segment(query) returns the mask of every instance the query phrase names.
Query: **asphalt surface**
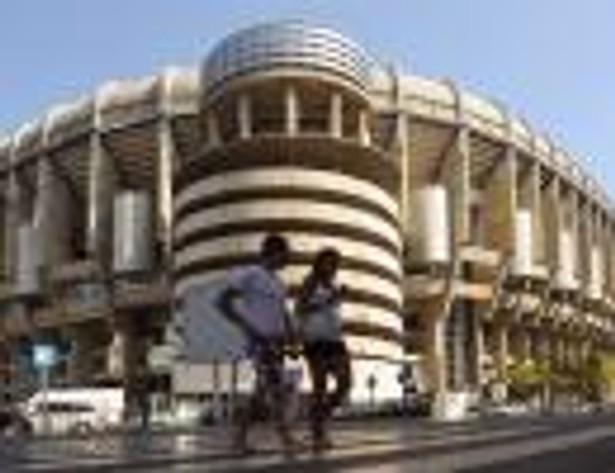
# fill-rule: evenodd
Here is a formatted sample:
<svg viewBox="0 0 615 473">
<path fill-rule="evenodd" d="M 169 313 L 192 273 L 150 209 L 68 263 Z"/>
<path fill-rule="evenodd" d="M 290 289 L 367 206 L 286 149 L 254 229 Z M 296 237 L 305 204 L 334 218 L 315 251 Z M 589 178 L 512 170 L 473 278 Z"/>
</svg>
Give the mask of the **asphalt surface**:
<svg viewBox="0 0 615 473">
<path fill-rule="evenodd" d="M 242 460 L 232 455 L 228 447 L 228 432 L 221 428 L 211 428 L 197 433 L 142 435 L 109 435 L 83 439 L 51 439 L 22 443 L 15 441 L 0 441 L 0 472 L 116 471 L 177 472 L 187 473 L 227 471 L 284 472 L 313 472 L 324 473 L 332 471 L 367 472 L 462 472 L 466 473 L 521 472 L 596 473 L 615 472 L 615 414 L 590 415 L 576 415 L 549 417 L 481 419 L 457 424 L 440 424 L 401 420 L 384 420 L 346 423 L 335 426 L 335 448 L 325 454 L 315 455 L 306 447 L 291 459 L 281 453 L 271 432 L 262 429 L 253 435 L 258 453 Z"/>
</svg>

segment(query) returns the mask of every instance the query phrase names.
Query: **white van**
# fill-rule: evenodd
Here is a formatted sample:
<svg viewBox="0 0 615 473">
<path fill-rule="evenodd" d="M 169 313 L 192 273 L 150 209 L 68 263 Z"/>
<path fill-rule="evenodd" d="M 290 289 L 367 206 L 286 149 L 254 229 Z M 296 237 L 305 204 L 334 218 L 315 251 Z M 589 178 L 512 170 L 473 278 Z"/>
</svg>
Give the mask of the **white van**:
<svg viewBox="0 0 615 473">
<path fill-rule="evenodd" d="M 40 391 L 36 393 L 25 402 L 22 408 L 25 417 L 29 423 L 33 433 L 58 434 L 84 434 L 103 431 L 111 427 L 120 425 L 122 421 L 124 408 L 124 394 L 122 389 L 114 388 L 53 388 L 44 393 Z"/>
</svg>

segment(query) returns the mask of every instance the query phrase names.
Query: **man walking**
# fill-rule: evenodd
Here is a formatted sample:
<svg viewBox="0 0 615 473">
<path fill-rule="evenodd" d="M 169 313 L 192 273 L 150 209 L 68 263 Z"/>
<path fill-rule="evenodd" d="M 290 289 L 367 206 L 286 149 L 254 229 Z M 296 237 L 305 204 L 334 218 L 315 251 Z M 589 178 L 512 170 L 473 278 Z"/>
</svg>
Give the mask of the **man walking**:
<svg viewBox="0 0 615 473">
<path fill-rule="evenodd" d="M 285 393 L 283 376 L 284 350 L 285 345 L 293 335 L 286 305 L 286 291 L 277 273 L 289 263 L 290 250 L 287 240 L 280 235 L 270 234 L 264 239 L 256 262 L 236 269 L 230 273 L 227 283 L 219 296 L 217 304 L 222 313 L 239 327 L 248 340 L 256 374 L 256 389 L 247 403 L 237 414 L 237 431 L 234 444 L 239 453 L 249 453 L 248 435 L 249 429 L 255 417 L 265 409 L 274 417 L 282 445 L 287 449 L 292 449 L 294 445 L 285 411 Z"/>
</svg>

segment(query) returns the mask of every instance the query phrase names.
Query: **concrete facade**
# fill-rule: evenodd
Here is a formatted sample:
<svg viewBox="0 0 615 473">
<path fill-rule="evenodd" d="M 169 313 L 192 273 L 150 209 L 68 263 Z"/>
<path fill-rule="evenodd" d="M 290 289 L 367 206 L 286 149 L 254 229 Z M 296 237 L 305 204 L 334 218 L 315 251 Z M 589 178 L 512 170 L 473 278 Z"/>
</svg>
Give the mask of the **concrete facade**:
<svg viewBox="0 0 615 473">
<path fill-rule="evenodd" d="M 261 25 L 238 32 L 216 46 L 200 69 L 170 68 L 153 77 L 107 82 L 92 95 L 55 108 L 0 141 L 1 242 L 0 339 L 5 379 L 17 380 L 28 344 L 38 340 L 63 340 L 73 347 L 58 375 L 70 381 L 126 380 L 146 371 L 147 350 L 163 342 L 172 304 L 190 285 L 218 277 L 232 266 L 251 259 L 264 232 L 277 231 L 289 236 L 294 249 L 293 264 L 285 276 L 292 288 L 301 279 L 314 252 L 323 245 L 336 245 L 345 257 L 340 279 L 351 289 L 344 310 L 345 328 L 356 369 L 355 396 L 365 398 L 370 376 L 376 376 L 383 399 L 401 396 L 400 372 L 409 359 L 416 360 L 424 383 L 435 395 L 436 405 L 447 406 L 450 395 L 475 395 L 494 380 L 503 380 L 512 363 L 532 358 L 577 365 L 597 350 L 612 350 L 615 283 L 615 208 L 605 193 L 568 153 L 502 106 L 458 88 L 453 82 L 381 70 L 361 48 L 333 31 L 295 22 Z M 118 195 L 136 191 L 149 197 L 151 222 L 134 224 L 152 228 L 150 248 L 139 247 L 141 260 L 151 262 L 122 273 L 113 266 L 114 204 Z M 32 229 L 34 243 L 25 243 L 23 228 Z"/>
</svg>

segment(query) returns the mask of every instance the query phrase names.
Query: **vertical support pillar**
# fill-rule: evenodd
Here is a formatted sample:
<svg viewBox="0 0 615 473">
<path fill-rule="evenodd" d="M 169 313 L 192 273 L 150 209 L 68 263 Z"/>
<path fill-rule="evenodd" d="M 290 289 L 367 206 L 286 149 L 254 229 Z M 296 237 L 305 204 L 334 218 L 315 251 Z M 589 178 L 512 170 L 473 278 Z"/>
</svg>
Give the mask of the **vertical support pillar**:
<svg viewBox="0 0 615 473">
<path fill-rule="evenodd" d="M 111 328 L 111 337 L 109 345 L 107 348 L 107 358 L 106 362 L 108 375 L 112 378 L 120 380 L 126 378 L 127 373 L 126 371 L 129 365 L 126 361 L 129 353 L 129 347 L 128 334 L 126 328 L 117 324 L 113 324 Z"/>
<path fill-rule="evenodd" d="M 215 147 L 220 145 L 222 141 L 219 126 L 218 120 L 216 115 L 214 111 L 209 111 L 206 118 L 207 140 L 207 146 L 211 148 L 211 147 Z"/>
<path fill-rule="evenodd" d="M 511 145 L 507 145 L 503 154 L 503 161 L 496 169 L 485 190 L 486 196 L 486 237 L 488 246 L 499 250 L 504 253 L 511 254 L 515 248 L 517 198 L 517 154 L 515 148 Z"/>
<path fill-rule="evenodd" d="M 567 357 L 567 341 L 564 333 L 560 330 L 554 334 L 554 340 L 555 344 L 554 355 L 557 366 L 568 366 Z"/>
<path fill-rule="evenodd" d="M 21 211 L 22 191 L 17 179 L 14 163 L 11 163 L 11 168 L 8 174 L 8 179 L 6 191 L 6 208 L 4 226 L 5 236 L 6 273 L 9 280 L 14 281 L 17 269 L 17 232 L 22 219 Z"/>
<path fill-rule="evenodd" d="M 343 97 L 339 92 L 335 92 L 331 94 L 330 103 L 329 126 L 330 135 L 334 138 L 339 139 L 343 137 Z"/>
<path fill-rule="evenodd" d="M 558 176 L 554 175 L 544 196 L 543 208 L 544 212 L 545 244 L 545 258 L 548 266 L 552 274 L 555 274 L 560 266 L 561 257 L 560 252 L 561 248 L 560 241 L 563 225 L 560 180 Z"/>
<path fill-rule="evenodd" d="M 87 226 L 87 233 L 86 250 L 89 258 L 95 259 L 101 264 L 106 265 L 110 260 L 112 236 L 112 220 L 115 179 L 112 158 L 105 152 L 102 135 L 97 126 L 90 136 L 90 163 L 88 179 Z"/>
<path fill-rule="evenodd" d="M 126 404 L 126 414 L 128 418 L 140 418 L 145 420 L 149 393 L 147 383 L 148 378 L 147 361 L 148 342 L 147 331 L 144 327 L 143 313 L 136 312 L 131 314 L 124 320 L 116 319 L 110 322 L 109 327 L 111 334 L 110 343 L 108 347 L 108 370 L 112 368 L 115 370 L 114 376 L 123 382 Z"/>
<path fill-rule="evenodd" d="M 459 245 L 467 244 L 470 240 L 470 205 L 471 193 L 470 170 L 471 166 L 470 147 L 470 130 L 465 126 L 461 126 L 457 132 L 454 144 L 447 159 L 445 173 L 445 179 L 447 180 L 451 202 L 450 208 L 452 213 L 452 229 L 453 251 L 454 253 Z"/>
<path fill-rule="evenodd" d="M 515 356 L 517 362 L 524 362 L 531 359 L 531 339 L 530 335 L 525 327 L 520 326 L 516 326 L 512 334 L 512 340 L 513 349 Z"/>
<path fill-rule="evenodd" d="M 554 354 L 553 347 L 551 341 L 552 335 L 549 330 L 549 328 L 544 326 L 540 326 L 536 332 L 536 356 L 539 362 L 547 363 L 552 359 Z"/>
<path fill-rule="evenodd" d="M 172 257 L 172 233 L 173 217 L 172 198 L 173 164 L 176 158 L 176 150 L 171 121 L 166 115 L 159 121 L 158 138 L 159 149 L 156 174 L 157 182 L 156 190 L 157 224 L 158 239 L 162 244 L 162 259 L 168 268 Z"/>
<path fill-rule="evenodd" d="M 359 113 L 358 120 L 358 132 L 359 142 L 361 146 L 369 147 L 372 143 L 370 127 L 369 120 L 369 111 L 365 109 L 361 109 Z"/>
<path fill-rule="evenodd" d="M 609 233 L 608 218 L 603 209 L 598 212 L 597 218 L 598 230 L 596 243 L 600 255 L 599 268 L 601 272 L 600 290 L 602 295 L 603 300 L 608 296 L 608 290 L 610 278 L 608 260 L 607 254 L 608 250 L 608 240 L 612 237 Z"/>
<path fill-rule="evenodd" d="M 615 294 L 615 232 L 613 228 L 613 222 L 611 222 L 609 216 L 605 216 L 605 230 L 603 248 L 603 252 L 606 271 L 605 288 L 607 296 L 613 299 Z"/>
<path fill-rule="evenodd" d="M 425 326 L 425 331 L 427 339 L 425 358 L 425 365 L 429 390 L 434 396 L 433 413 L 434 417 L 439 418 L 446 417 L 446 404 L 448 391 L 447 384 L 446 353 L 445 326 L 445 318 L 436 313 L 426 314 Z"/>
<path fill-rule="evenodd" d="M 299 100 L 296 89 L 292 85 L 288 85 L 285 90 L 285 131 L 287 135 L 291 137 L 296 136 L 299 132 L 299 127 L 300 107 Z"/>
<path fill-rule="evenodd" d="M 609 289 L 610 296 L 615 299 L 615 222 L 609 220 L 609 229 L 610 239 L 608 242 L 609 266 L 610 267 L 611 279 Z"/>
<path fill-rule="evenodd" d="M 39 238 L 40 264 L 48 268 L 64 260 L 68 254 L 68 227 L 66 204 L 66 196 L 61 184 L 55 174 L 48 156 L 42 156 L 37 163 L 37 187 L 36 200 L 34 206 L 34 226 Z"/>
<path fill-rule="evenodd" d="M 580 255 L 579 252 L 580 220 L 579 197 L 577 188 L 571 188 L 569 197 L 570 207 L 570 228 L 573 245 L 573 253 L 572 257 L 573 261 L 573 272 L 576 280 L 578 283 L 580 279 L 579 268 L 579 259 Z"/>
<path fill-rule="evenodd" d="M 475 304 L 469 301 L 457 299 L 451 305 L 450 313 L 446 319 L 447 327 L 447 342 L 446 346 L 449 351 L 445 354 L 449 360 L 448 366 L 451 371 L 447 376 L 450 383 L 450 388 L 457 392 L 466 393 L 474 388 L 478 382 L 479 344 L 482 342 L 477 339 L 478 312 Z"/>
<path fill-rule="evenodd" d="M 251 99 L 249 95 L 245 94 L 241 94 L 238 99 L 237 104 L 237 119 L 238 123 L 239 135 L 240 139 L 247 139 L 251 138 L 252 134 L 252 120 Z"/>
<path fill-rule="evenodd" d="M 471 134 L 469 128 L 466 124 L 465 110 L 462 95 L 455 83 L 451 81 L 448 85 L 455 100 L 455 110 L 457 127 L 452 145 L 445 158 L 444 177 L 449 188 L 452 236 L 452 252 L 454 258 L 459 246 L 468 243 L 471 237 L 470 207 L 471 201 Z"/>
<path fill-rule="evenodd" d="M 494 324 L 494 355 L 495 369 L 497 380 L 493 394 L 496 402 L 505 402 L 508 396 L 508 369 L 509 347 L 508 327 L 502 322 Z"/>
<path fill-rule="evenodd" d="M 546 261 L 545 255 L 544 232 L 542 215 L 541 170 L 541 165 L 538 161 L 534 161 L 531 165 L 529 178 L 530 206 L 532 216 L 533 242 L 533 248 L 534 264 L 544 265 Z"/>
<path fill-rule="evenodd" d="M 474 372 L 472 377 L 475 384 L 474 390 L 482 394 L 482 389 L 485 383 L 484 365 L 483 361 L 485 357 L 486 345 L 484 326 L 481 320 L 482 313 L 478 312 L 473 312 L 473 320 L 472 329 L 474 332 L 475 347 L 473 355 L 473 368 Z"/>
<path fill-rule="evenodd" d="M 74 326 L 68 330 L 68 337 L 71 341 L 73 347 L 67 363 L 67 378 L 72 383 L 79 383 L 88 384 L 97 373 L 93 373 L 93 360 L 98 348 L 95 339 L 96 332 L 86 324 Z"/>
<path fill-rule="evenodd" d="M 593 228 L 592 214 L 593 210 L 591 204 L 585 200 L 578 203 L 578 243 L 577 247 L 578 261 L 578 265 L 577 272 L 583 291 L 587 292 L 591 283 L 592 269 L 591 252 Z"/>
<path fill-rule="evenodd" d="M 410 184 L 411 178 L 409 148 L 409 119 L 404 113 L 400 113 L 397 118 L 397 138 L 398 144 L 401 175 L 400 186 L 400 213 L 401 229 L 405 239 L 409 238 L 410 218 L 410 192 L 411 194 Z"/>
</svg>

